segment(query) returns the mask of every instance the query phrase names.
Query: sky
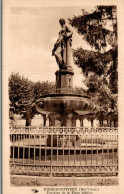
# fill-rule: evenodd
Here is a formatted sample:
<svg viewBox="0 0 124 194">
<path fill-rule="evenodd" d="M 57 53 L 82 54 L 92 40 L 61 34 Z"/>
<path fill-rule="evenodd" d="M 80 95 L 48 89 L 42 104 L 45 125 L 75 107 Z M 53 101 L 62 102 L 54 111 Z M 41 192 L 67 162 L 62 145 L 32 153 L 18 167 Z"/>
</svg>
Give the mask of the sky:
<svg viewBox="0 0 124 194">
<path fill-rule="evenodd" d="M 59 69 L 54 56 L 52 56 L 52 50 L 58 36 L 60 29 L 59 19 L 63 17 L 66 21 L 67 26 L 68 24 L 68 18 L 72 18 L 74 14 L 75 15 L 81 15 L 81 9 L 85 9 L 87 11 L 92 12 L 96 7 L 73 7 L 69 6 L 65 7 L 22 7 L 16 7 L 12 6 L 7 14 L 8 18 L 7 23 L 7 28 L 6 39 L 7 44 L 5 52 L 4 65 L 3 70 L 9 72 L 10 75 L 12 71 L 13 72 L 18 72 L 33 81 L 45 81 L 49 80 L 50 81 L 55 82 L 55 72 Z M 85 49 L 90 49 L 90 47 L 82 38 L 76 31 L 75 29 L 70 26 L 73 32 L 72 45 L 72 49 L 76 49 L 76 48 L 81 46 Z M 81 69 L 76 66 L 73 61 L 73 56 L 71 64 L 73 68 L 74 72 L 74 76 L 73 80 L 74 86 L 84 86 L 82 82 L 83 78 L 81 71 Z"/>
</svg>

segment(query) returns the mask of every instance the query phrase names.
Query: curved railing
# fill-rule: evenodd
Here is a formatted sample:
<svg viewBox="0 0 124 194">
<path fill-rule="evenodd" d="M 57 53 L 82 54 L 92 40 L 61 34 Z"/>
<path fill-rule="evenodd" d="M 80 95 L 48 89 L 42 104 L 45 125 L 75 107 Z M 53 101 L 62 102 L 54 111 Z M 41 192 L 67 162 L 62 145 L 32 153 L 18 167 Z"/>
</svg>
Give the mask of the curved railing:
<svg viewBox="0 0 124 194">
<path fill-rule="evenodd" d="M 10 166 L 11 174 L 26 174 L 30 175 L 55 176 L 98 176 L 98 174 L 103 175 L 118 175 L 118 128 L 112 127 L 69 127 L 71 128 L 63 127 L 51 127 L 33 126 L 29 127 L 21 126 L 10 127 L 10 146 L 11 150 L 10 157 Z"/>
</svg>

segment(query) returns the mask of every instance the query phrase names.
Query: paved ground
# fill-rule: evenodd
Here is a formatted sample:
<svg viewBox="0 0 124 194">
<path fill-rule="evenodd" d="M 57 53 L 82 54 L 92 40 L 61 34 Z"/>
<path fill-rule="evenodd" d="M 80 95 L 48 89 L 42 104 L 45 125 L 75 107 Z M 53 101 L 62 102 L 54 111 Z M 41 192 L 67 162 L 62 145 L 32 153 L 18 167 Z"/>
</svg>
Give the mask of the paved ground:
<svg viewBox="0 0 124 194">
<path fill-rule="evenodd" d="M 57 178 L 47 178 L 35 177 L 24 176 L 14 175 L 10 177 L 10 181 L 12 186 L 105 186 L 118 185 L 118 177 L 95 177 L 89 178 L 91 177 L 85 178 Z"/>
</svg>

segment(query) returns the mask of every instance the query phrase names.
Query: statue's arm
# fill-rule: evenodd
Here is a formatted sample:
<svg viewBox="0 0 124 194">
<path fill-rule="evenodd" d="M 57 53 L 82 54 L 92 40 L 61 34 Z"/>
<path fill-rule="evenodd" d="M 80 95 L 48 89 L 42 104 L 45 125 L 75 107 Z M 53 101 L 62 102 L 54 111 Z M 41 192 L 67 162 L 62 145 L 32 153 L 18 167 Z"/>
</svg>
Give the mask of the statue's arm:
<svg viewBox="0 0 124 194">
<path fill-rule="evenodd" d="M 53 56 L 57 48 L 59 42 L 58 38 L 56 42 L 54 45 L 54 47 L 52 51 L 52 56 Z"/>
</svg>

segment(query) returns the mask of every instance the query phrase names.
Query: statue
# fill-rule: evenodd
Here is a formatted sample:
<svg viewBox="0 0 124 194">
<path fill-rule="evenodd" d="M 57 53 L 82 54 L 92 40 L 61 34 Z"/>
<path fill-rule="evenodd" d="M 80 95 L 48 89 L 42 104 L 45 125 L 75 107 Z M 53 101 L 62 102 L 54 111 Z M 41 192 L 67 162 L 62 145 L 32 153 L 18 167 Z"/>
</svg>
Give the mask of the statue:
<svg viewBox="0 0 124 194">
<path fill-rule="evenodd" d="M 60 19 L 59 22 L 62 28 L 61 29 L 59 33 L 59 36 L 54 46 L 54 48 L 52 52 L 52 55 L 54 55 L 56 59 L 58 65 L 60 69 L 62 69 L 66 68 L 67 65 L 71 65 L 69 64 L 70 62 L 70 48 L 72 45 L 72 34 L 73 34 L 72 32 L 66 24 L 65 26 L 65 21 L 64 19 Z"/>
</svg>

